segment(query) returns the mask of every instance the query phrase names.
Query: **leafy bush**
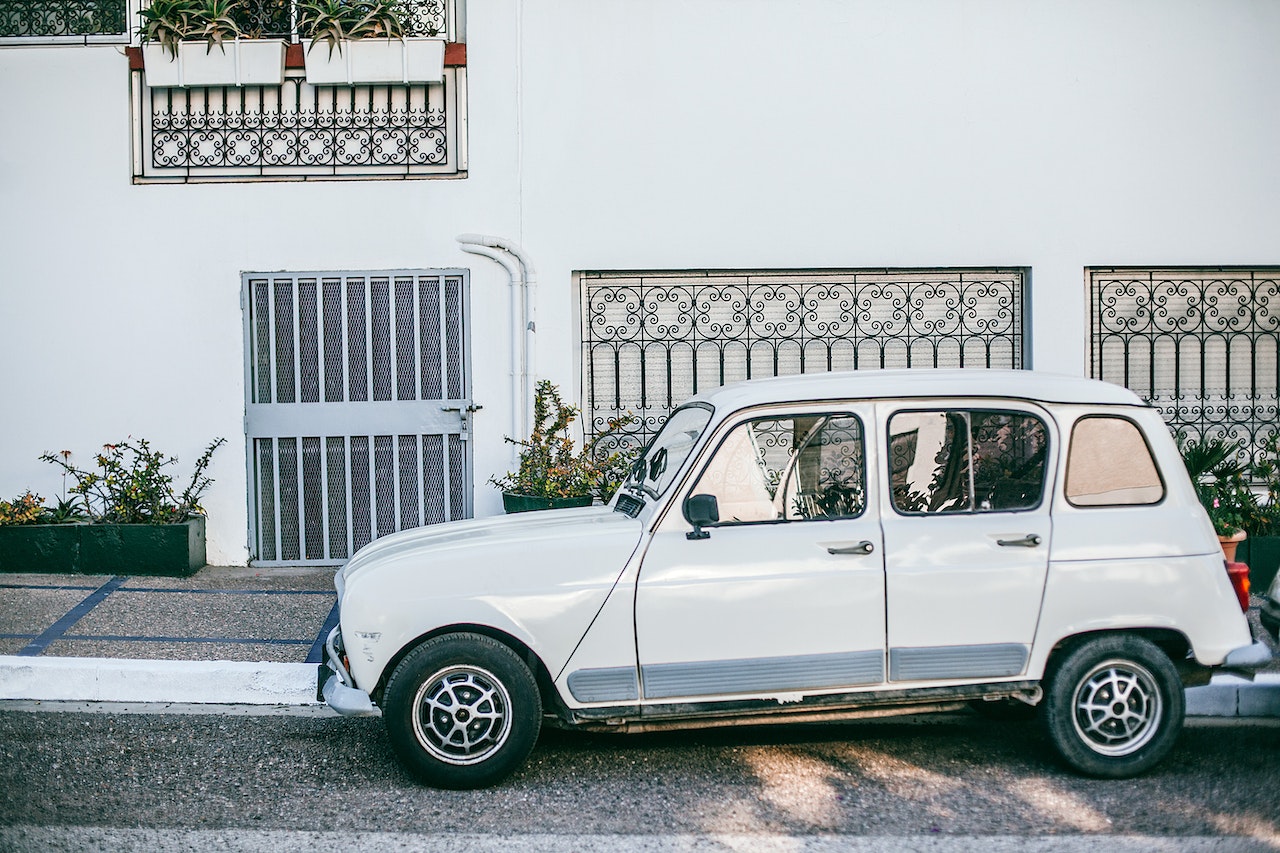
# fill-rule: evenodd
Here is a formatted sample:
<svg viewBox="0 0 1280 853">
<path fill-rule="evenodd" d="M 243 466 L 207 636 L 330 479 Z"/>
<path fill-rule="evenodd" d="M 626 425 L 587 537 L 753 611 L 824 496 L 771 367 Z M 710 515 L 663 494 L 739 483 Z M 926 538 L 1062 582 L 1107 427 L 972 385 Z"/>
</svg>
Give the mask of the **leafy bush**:
<svg viewBox="0 0 1280 853">
<path fill-rule="evenodd" d="M 1256 517 L 1251 526 L 1246 528 L 1251 536 L 1280 536 L 1280 433 L 1273 433 L 1262 445 L 1263 456 L 1252 468 L 1254 476 L 1264 482 L 1267 493 L 1265 502 L 1260 502 Z"/>
<path fill-rule="evenodd" d="M 1243 530 L 1252 530 L 1260 517 L 1259 503 L 1244 477 L 1246 468 L 1236 460 L 1243 450 L 1240 441 L 1228 441 L 1218 438 L 1205 438 L 1198 442 L 1187 440 L 1185 434 L 1179 433 L 1177 439 L 1180 452 L 1199 499 L 1219 536 L 1229 537 Z"/>
<path fill-rule="evenodd" d="M 604 450 L 619 431 L 633 420 L 630 416 L 612 419 L 607 429 L 579 452 L 568 430 L 581 412 L 577 407 L 565 404 L 557 387 L 547 379 L 536 385 L 534 407 L 534 424 L 531 436 L 525 442 L 507 437 L 508 442 L 522 446 L 519 470 L 499 478 L 491 478 L 489 482 L 504 492 L 546 498 L 595 496 L 607 502 L 624 480 L 630 459 L 629 454 L 620 451 L 608 452 Z"/>
<path fill-rule="evenodd" d="M 126 441 L 105 445 L 96 458 L 97 471 L 83 470 L 71 463 L 69 452 L 41 455 L 42 460 L 58 466 L 76 482 L 68 491 L 79 499 L 81 508 L 90 521 L 97 523 L 167 524 L 178 523 L 203 512 L 198 500 L 213 481 L 205 473 L 215 450 L 226 442 L 224 438 L 218 438 L 209 445 L 196 463 L 190 482 L 181 493 L 176 492 L 168 468 L 177 464 L 177 459 L 152 450 L 147 440 Z"/>
<path fill-rule="evenodd" d="M 15 497 L 13 501 L 0 500 L 0 526 L 32 524 L 39 522 L 41 516 L 45 511 L 43 498 L 27 490 L 25 494 Z"/>
</svg>

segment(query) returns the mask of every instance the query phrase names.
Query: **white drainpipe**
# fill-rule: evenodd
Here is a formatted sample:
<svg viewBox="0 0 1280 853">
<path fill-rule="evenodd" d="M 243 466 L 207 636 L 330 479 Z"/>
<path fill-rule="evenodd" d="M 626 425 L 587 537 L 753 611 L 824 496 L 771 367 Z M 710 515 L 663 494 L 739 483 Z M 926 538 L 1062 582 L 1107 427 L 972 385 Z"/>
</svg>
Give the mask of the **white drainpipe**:
<svg viewBox="0 0 1280 853">
<path fill-rule="evenodd" d="M 456 237 L 463 251 L 489 258 L 502 265 L 509 275 L 512 328 L 511 374 L 513 401 L 511 438 L 518 439 L 528 438 L 532 424 L 532 408 L 536 350 L 533 336 L 536 330 L 535 319 L 536 273 L 525 252 L 515 243 L 491 236 L 476 234 L 461 234 Z M 519 366 L 517 371 L 517 349 Z"/>
</svg>

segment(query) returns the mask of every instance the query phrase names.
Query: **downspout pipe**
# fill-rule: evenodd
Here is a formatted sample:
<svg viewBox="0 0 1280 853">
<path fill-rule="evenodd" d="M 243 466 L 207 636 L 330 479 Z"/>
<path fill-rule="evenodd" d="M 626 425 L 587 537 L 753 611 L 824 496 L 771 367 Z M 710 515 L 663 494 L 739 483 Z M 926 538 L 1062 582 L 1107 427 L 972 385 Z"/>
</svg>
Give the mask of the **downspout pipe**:
<svg viewBox="0 0 1280 853">
<path fill-rule="evenodd" d="M 532 408 L 536 352 L 535 340 L 536 272 L 526 253 L 516 243 L 493 236 L 467 233 L 458 235 L 456 239 L 464 251 L 491 259 L 503 266 L 510 278 L 512 337 L 511 370 L 513 399 L 512 438 L 523 439 L 529 435 L 532 425 Z M 520 366 L 517 371 L 517 353 Z"/>
</svg>

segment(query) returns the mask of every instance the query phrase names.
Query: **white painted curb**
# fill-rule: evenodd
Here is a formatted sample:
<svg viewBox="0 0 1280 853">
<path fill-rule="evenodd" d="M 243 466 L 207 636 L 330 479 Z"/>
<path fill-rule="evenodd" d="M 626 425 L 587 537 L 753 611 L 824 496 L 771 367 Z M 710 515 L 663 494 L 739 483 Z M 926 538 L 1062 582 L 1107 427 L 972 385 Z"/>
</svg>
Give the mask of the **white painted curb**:
<svg viewBox="0 0 1280 853">
<path fill-rule="evenodd" d="M 316 705 L 316 664 L 257 662 L 144 660 L 134 659 L 0 656 L 0 700 L 75 701 L 143 703 L 151 702 L 268 705 Z"/>
</svg>

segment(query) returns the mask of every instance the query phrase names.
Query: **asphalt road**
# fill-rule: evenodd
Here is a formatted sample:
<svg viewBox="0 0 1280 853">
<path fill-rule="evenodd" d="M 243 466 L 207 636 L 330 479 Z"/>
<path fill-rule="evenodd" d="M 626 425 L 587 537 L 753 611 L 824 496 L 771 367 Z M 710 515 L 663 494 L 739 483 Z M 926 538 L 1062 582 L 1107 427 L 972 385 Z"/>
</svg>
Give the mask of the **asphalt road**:
<svg viewBox="0 0 1280 853">
<path fill-rule="evenodd" d="M 1001 724 L 963 715 L 830 725 L 717 730 L 674 734 L 612 736 L 546 731 L 523 772 L 498 788 L 474 792 L 435 791 L 418 785 L 394 763 L 380 720 L 327 717 L 45 713 L 0 710 L 0 849 L 87 848 L 152 847 L 230 846 L 247 837 L 243 850 L 303 838 L 273 831 L 413 833 L 390 838 L 455 838 L 455 849 L 484 849 L 486 839 L 573 838 L 577 849 L 633 849 L 647 838 L 661 849 L 694 849 L 699 838 L 808 839 L 784 849 L 821 849 L 832 840 L 886 844 L 937 841 L 1051 837 L 1096 843 L 1098 833 L 1149 848 L 1161 838 L 1179 849 L 1280 849 L 1280 727 L 1275 721 L 1243 725 L 1199 722 L 1188 727 L 1173 755 L 1153 773 L 1133 781 L 1094 781 L 1058 768 L 1034 724 Z M 321 848 L 338 835 L 312 837 L 295 849 Z M 662 848 L 661 840 L 684 839 L 677 848 Z"/>
</svg>

